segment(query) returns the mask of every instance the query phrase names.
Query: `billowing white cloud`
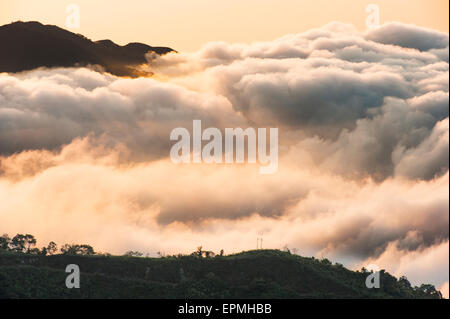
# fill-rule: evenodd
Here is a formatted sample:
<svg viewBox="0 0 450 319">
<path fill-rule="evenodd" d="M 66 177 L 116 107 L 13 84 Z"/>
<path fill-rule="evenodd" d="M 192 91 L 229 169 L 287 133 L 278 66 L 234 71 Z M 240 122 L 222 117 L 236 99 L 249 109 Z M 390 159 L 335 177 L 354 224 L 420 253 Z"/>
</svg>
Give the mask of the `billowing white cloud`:
<svg viewBox="0 0 450 319">
<path fill-rule="evenodd" d="M 449 44 L 449 35 L 435 30 L 416 26 L 393 22 L 384 25 L 371 31 L 367 35 L 367 39 L 386 44 L 392 44 L 407 48 L 414 48 L 423 51 L 427 51 L 431 49 L 439 49 L 448 48 Z"/>
<path fill-rule="evenodd" d="M 168 137 L 172 128 L 179 126 L 185 127 L 192 126 L 192 119 L 201 118 L 206 125 L 217 127 L 238 126 L 243 123 L 242 117 L 233 111 L 229 102 L 223 97 L 210 94 L 200 94 L 172 84 L 162 83 L 149 78 L 131 79 L 123 79 L 85 69 L 55 69 L 33 71 L 17 75 L 4 74 L 0 78 L 0 154 L 9 154 L 31 149 L 56 149 L 76 138 L 92 134 L 100 136 L 111 144 L 124 143 L 132 150 L 135 156 L 148 159 L 161 157 L 169 146 Z"/>
<path fill-rule="evenodd" d="M 362 34 L 349 25 L 333 23 L 322 28 L 285 36 L 270 42 L 244 44 L 210 43 L 197 52 L 147 57 L 155 78 L 124 79 L 85 68 L 40 69 L 18 74 L 0 74 L 0 232 L 35 234 L 43 245 L 49 241 L 90 243 L 99 249 L 117 253 L 132 249 L 148 252 L 164 251 L 168 253 L 188 252 L 200 245 L 213 250 L 237 251 L 254 248 L 257 233 L 264 232 L 265 248 L 280 248 L 286 245 L 305 255 L 323 256 L 355 267 L 371 261 L 396 274 L 406 274 L 414 283 L 429 282 L 440 286 L 448 281 L 448 151 L 449 147 L 448 92 L 448 35 L 416 27 L 390 24 L 368 34 Z M 201 119 L 203 127 L 279 127 L 279 169 L 276 174 L 264 176 L 258 173 L 259 165 L 193 164 L 176 165 L 169 160 L 171 129 L 179 127 L 191 128 L 193 119 Z M 391 38 L 382 38 L 387 29 L 393 32 Z"/>
<path fill-rule="evenodd" d="M 374 264 L 378 266 L 382 269 L 389 269 L 392 274 L 397 277 L 403 276 L 407 276 L 413 285 L 419 285 L 422 283 L 427 282 L 435 285 L 437 289 L 448 283 L 449 263 L 448 265 L 449 253 L 449 242 L 447 241 L 431 247 L 419 247 L 414 250 L 410 250 L 400 247 L 402 244 L 398 242 L 393 242 L 388 245 L 383 253 L 377 258 L 371 258 L 365 261 L 362 265 L 367 265 Z M 417 241 L 416 235 L 412 234 L 405 240 Z M 448 286 L 446 291 L 444 286 L 442 292 L 444 297 L 448 298 Z"/>
<path fill-rule="evenodd" d="M 449 299 L 449 283 L 448 281 L 446 282 L 438 288 L 442 294 L 444 298 Z"/>
</svg>

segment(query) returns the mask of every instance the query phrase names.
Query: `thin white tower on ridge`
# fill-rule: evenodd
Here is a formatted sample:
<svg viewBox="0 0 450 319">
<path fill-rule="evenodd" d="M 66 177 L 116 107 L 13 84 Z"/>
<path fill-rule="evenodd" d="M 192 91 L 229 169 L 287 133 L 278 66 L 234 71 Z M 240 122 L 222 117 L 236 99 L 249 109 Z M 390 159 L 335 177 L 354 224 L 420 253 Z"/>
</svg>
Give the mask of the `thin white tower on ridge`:
<svg viewBox="0 0 450 319">
<path fill-rule="evenodd" d="M 258 234 L 257 241 L 257 249 L 262 249 L 263 245 L 263 232 L 259 232 Z"/>
</svg>

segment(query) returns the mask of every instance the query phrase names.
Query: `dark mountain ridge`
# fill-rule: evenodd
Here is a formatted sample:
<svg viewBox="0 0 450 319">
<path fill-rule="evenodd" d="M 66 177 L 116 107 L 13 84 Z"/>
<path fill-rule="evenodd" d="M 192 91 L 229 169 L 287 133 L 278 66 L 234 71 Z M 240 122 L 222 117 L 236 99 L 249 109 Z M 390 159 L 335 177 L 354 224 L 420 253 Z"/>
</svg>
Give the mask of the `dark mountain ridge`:
<svg viewBox="0 0 450 319">
<path fill-rule="evenodd" d="M 369 273 L 365 271 L 351 271 L 339 264 L 333 264 L 326 259 L 322 260 L 307 258 L 276 250 L 259 250 L 224 256 L 207 257 L 197 254 L 151 258 L 101 255 L 87 256 L 62 254 L 47 256 L 8 252 L 0 250 L 0 298 L 183 298 L 366 298 L 412 298 L 439 299 L 443 296 L 431 285 L 412 286 L 405 277 L 398 279 L 383 270 L 380 273 L 380 289 L 368 289 L 364 284 Z M 69 264 L 75 264 L 80 267 L 82 283 L 80 289 L 67 289 L 64 283 L 67 275 L 64 268 Z"/>
<path fill-rule="evenodd" d="M 167 47 L 154 47 L 140 43 L 130 43 L 124 46 L 119 45 L 110 40 L 102 40 L 94 42 L 80 34 L 76 34 L 53 25 L 44 25 L 38 22 L 15 22 L 0 27 L 0 72 L 19 72 L 41 67 L 62 67 L 96 65 L 102 66 L 106 71 L 119 76 L 140 76 L 139 72 L 135 67 L 146 62 L 145 54 L 150 51 L 161 55 L 175 50 Z"/>
</svg>

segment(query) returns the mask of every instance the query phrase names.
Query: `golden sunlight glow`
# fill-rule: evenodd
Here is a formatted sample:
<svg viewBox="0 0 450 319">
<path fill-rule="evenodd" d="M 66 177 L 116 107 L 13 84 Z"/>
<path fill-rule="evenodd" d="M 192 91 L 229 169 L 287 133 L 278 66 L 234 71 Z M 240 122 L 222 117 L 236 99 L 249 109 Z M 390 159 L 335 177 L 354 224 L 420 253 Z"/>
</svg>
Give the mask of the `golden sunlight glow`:
<svg viewBox="0 0 450 319">
<path fill-rule="evenodd" d="M 151 45 L 169 46 L 181 51 L 192 51 L 198 49 L 202 44 L 212 41 L 243 42 L 270 40 L 289 33 L 299 33 L 312 28 L 319 27 L 334 20 L 353 24 L 361 31 L 366 30 L 365 22 L 367 17 L 366 6 L 372 2 L 380 7 L 380 22 L 399 21 L 448 32 L 449 24 L 449 3 L 445 0 L 341 0 L 337 1 L 315 0 L 254 0 L 232 1 L 206 0 L 135 0 L 131 1 L 111 0 L 64 0 L 60 1 L 44 0 L 37 1 L 25 0 L 1 0 L 0 5 L 0 25 L 19 20 L 25 21 L 36 20 L 46 24 L 54 24 L 65 28 L 67 4 L 79 4 L 81 19 L 80 28 L 71 30 L 85 35 L 93 40 L 98 40 L 108 38 L 120 44 L 131 42 L 143 42 Z"/>
</svg>

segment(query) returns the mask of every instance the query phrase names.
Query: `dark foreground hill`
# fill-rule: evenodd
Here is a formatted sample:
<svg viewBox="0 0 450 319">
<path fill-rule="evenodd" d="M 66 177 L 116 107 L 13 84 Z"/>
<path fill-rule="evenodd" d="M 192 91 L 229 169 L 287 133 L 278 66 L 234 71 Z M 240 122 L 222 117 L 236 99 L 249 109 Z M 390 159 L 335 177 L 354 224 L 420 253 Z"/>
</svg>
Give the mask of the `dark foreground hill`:
<svg viewBox="0 0 450 319">
<path fill-rule="evenodd" d="M 109 72 L 121 76 L 138 76 L 139 72 L 133 67 L 146 62 L 145 54 L 150 51 L 160 54 L 164 54 L 174 50 L 166 47 L 154 47 L 140 43 L 130 43 L 124 46 L 120 46 L 109 40 L 103 40 L 94 42 L 79 34 L 73 33 L 53 25 L 44 25 L 38 22 L 15 22 L 0 27 L 0 72 L 18 72 L 41 67 L 63 67 L 93 65 L 99 65 Z"/>
<path fill-rule="evenodd" d="M 327 260 L 317 260 L 274 250 L 259 250 L 246 252 L 234 255 L 205 258 L 190 256 L 151 258 L 116 256 L 71 256 L 67 255 L 37 256 L 6 252 L 0 254 L 0 297 L 5 298 L 438 298 L 442 297 L 430 284 L 412 288 L 404 277 L 399 280 L 385 272 L 381 271 L 381 286 L 378 290 L 365 288 L 365 280 L 368 273 L 351 271 L 338 264 L 332 264 Z M 68 264 L 77 264 L 81 271 L 81 289 L 69 289 L 64 285 L 67 274 L 64 270 Z"/>
</svg>

